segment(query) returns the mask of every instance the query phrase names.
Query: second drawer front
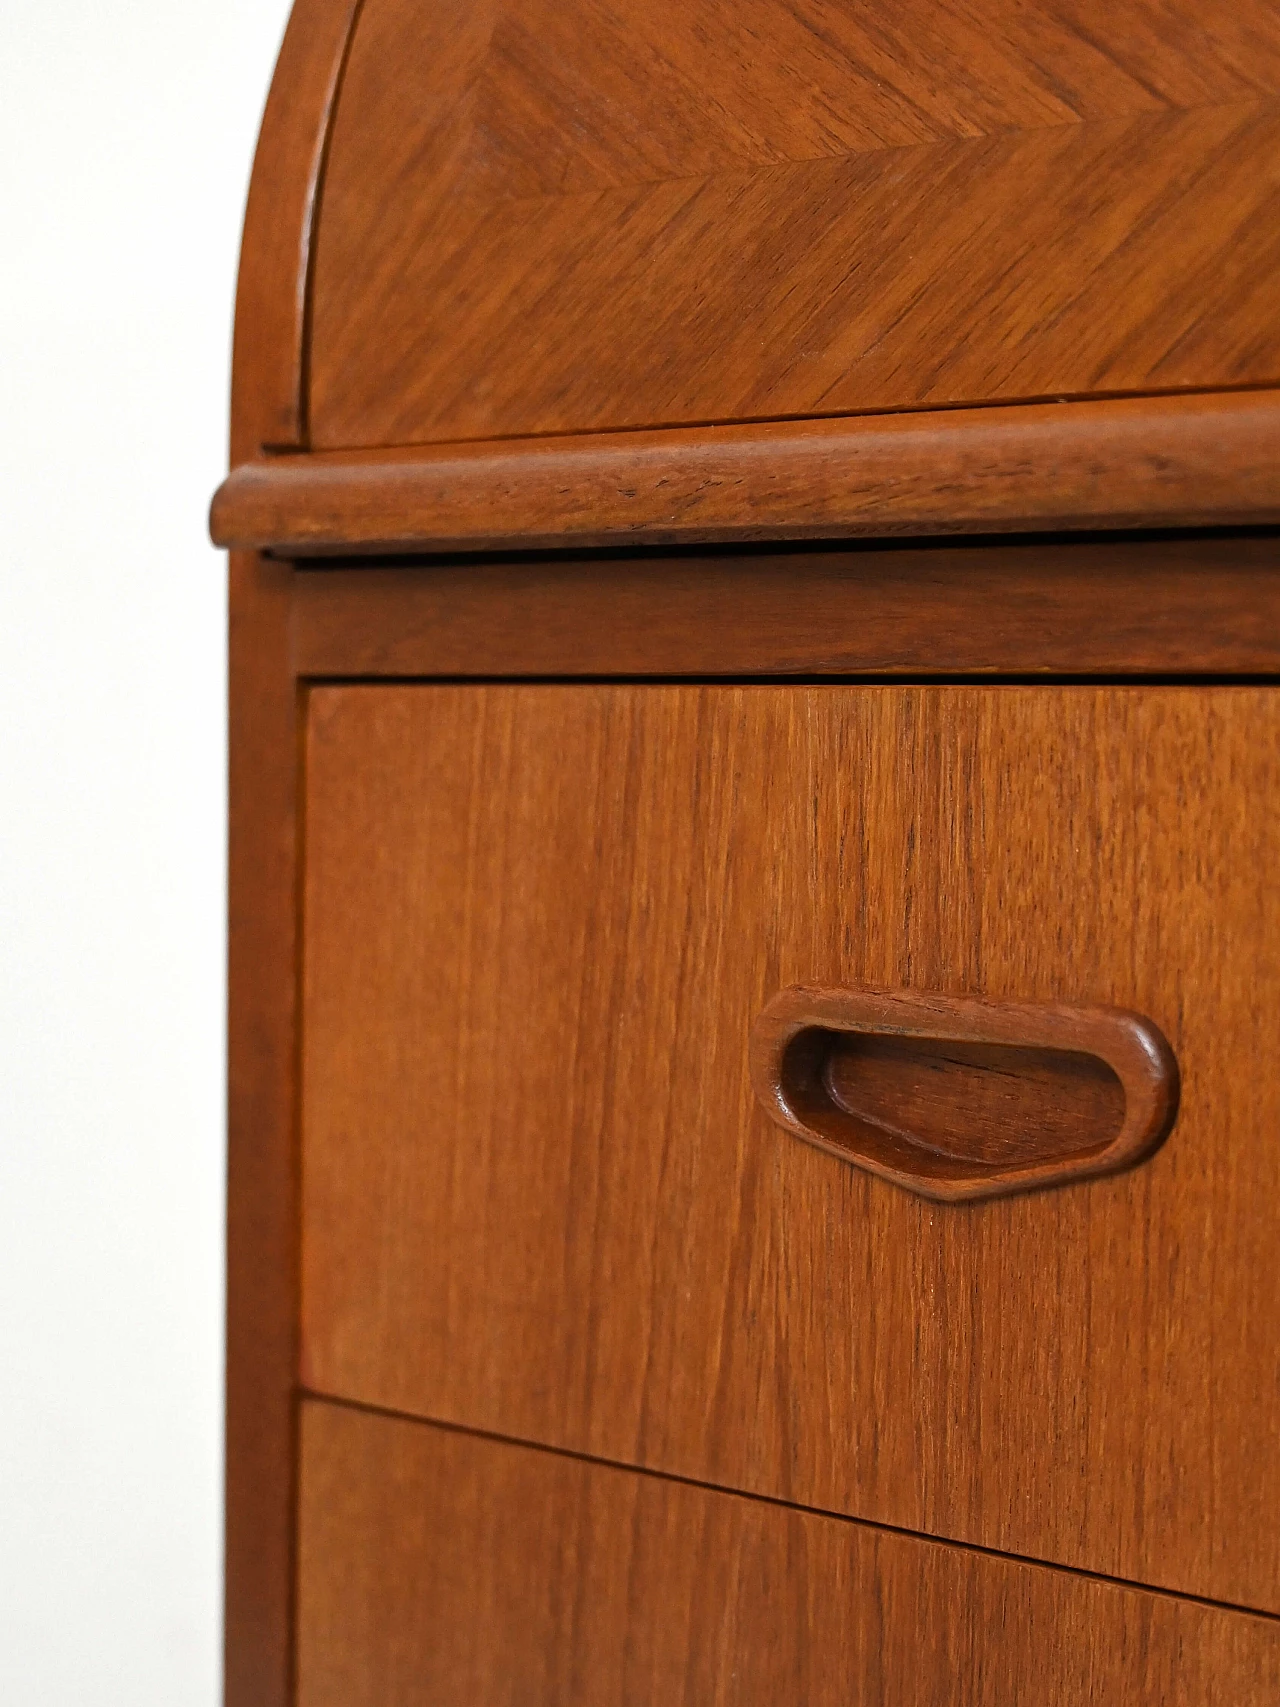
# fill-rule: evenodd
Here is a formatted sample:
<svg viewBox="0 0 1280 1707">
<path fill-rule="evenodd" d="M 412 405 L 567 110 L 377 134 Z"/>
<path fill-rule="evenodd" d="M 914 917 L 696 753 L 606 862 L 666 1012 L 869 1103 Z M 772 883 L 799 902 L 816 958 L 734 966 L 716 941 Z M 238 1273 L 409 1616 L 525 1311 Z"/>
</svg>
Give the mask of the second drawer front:
<svg viewBox="0 0 1280 1707">
<path fill-rule="evenodd" d="M 1274 1622 L 530 1449 L 313 1402 L 304 1408 L 302 1431 L 298 1707 L 729 1707 L 850 1707 L 1088 1707 L 1099 1702 L 1269 1707 L 1280 1688 L 1280 1626 Z"/>
<path fill-rule="evenodd" d="M 311 1389 L 1242 1604 L 1280 1607 L 1280 1505 L 1267 1495 L 1276 1463 L 1280 1213 L 1277 908 L 1280 741 L 1273 693 L 1254 689 L 500 686 L 313 689 L 308 732 L 304 1027 L 304 1378 Z M 969 992 L 1021 1002 L 1115 1003 L 1150 1015 L 1179 1053 L 1182 1109 L 1169 1142 L 1134 1173 L 979 1204 L 930 1204 L 779 1131 L 753 1102 L 746 1049 L 754 1017 L 779 988 L 795 982 Z"/>
</svg>

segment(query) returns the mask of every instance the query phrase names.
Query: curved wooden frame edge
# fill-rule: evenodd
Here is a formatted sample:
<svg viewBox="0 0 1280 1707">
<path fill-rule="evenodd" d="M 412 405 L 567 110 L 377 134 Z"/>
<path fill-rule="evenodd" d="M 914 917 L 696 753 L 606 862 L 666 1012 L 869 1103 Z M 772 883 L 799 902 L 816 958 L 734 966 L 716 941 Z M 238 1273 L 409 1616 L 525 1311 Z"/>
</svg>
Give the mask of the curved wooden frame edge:
<svg viewBox="0 0 1280 1707">
<path fill-rule="evenodd" d="M 259 457 L 238 464 L 213 499 L 210 528 L 216 544 L 292 556 L 558 547 L 589 548 L 766 540 L 1255 524 L 1280 520 L 1280 389 L 1037 404 L 562 438 Z"/>
</svg>

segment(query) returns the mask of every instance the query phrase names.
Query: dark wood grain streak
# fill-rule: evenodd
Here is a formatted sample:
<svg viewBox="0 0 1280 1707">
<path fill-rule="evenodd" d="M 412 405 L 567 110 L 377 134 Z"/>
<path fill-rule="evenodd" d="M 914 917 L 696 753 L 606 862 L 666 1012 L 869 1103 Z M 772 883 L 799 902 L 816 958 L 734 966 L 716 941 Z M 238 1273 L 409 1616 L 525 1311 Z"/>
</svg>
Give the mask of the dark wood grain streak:
<svg viewBox="0 0 1280 1707">
<path fill-rule="evenodd" d="M 249 552 L 236 552 L 230 563 L 229 662 L 229 936 L 225 1602 L 225 1707 L 287 1707 L 292 1698 L 295 1485 L 294 1401 L 298 1348 L 296 1092 L 297 696 L 289 661 L 292 576 L 287 567 Z M 237 297 L 232 409 L 232 462 L 256 455 L 263 445 L 302 443 L 306 275 L 317 182 L 334 91 L 355 9 L 354 0 L 298 0 L 286 31 L 259 139 L 245 221 Z"/>
<path fill-rule="evenodd" d="M 469 685 L 315 687 L 309 694 L 305 951 L 303 1357 L 308 1389 L 1262 1610 L 1280 1610 L 1280 1507 L 1268 1497 L 1280 1451 L 1279 1079 L 1269 1066 L 1280 1000 L 1280 724 L 1274 687 Z M 1063 1189 L 964 1205 L 928 1203 L 779 1131 L 755 1103 L 747 1058 L 752 1021 L 789 984 L 910 989 L 1012 1002 L 1111 1005 L 1149 1016 L 1177 1053 L 1183 1088 L 1174 1136 L 1138 1169 Z"/>
<path fill-rule="evenodd" d="M 299 1707 L 561 1707 L 688 1703 L 690 1707 L 850 1707 L 1085 1707 L 1101 1702 L 1268 1707 L 1280 1689 L 1280 1628 L 1276 1622 L 559 1456 L 313 1402 L 303 1412 Z"/>
<path fill-rule="evenodd" d="M 212 502 L 211 529 L 219 545 L 272 549 L 284 555 L 695 542 L 1272 522 L 1280 520 L 1280 392 L 1245 393 L 1002 408 L 399 451 L 271 457 L 234 469 Z"/>
<path fill-rule="evenodd" d="M 844 549 L 735 555 L 717 554 L 591 560 L 439 561 L 407 567 L 348 567 L 298 573 L 293 582 L 293 662 L 302 676 L 690 675 L 957 673 L 1280 673 L 1280 538 L 1228 536 L 1154 540 Z"/>
</svg>

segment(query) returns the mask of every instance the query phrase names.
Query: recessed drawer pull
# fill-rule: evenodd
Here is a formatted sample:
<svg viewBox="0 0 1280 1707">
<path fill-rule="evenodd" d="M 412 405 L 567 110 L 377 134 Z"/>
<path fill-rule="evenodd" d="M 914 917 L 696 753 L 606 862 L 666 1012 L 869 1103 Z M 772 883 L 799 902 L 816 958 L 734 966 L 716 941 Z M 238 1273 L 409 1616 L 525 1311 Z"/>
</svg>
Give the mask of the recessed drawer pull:
<svg viewBox="0 0 1280 1707">
<path fill-rule="evenodd" d="M 923 993 L 794 986 L 779 992 L 762 1011 L 752 1032 L 751 1069 L 756 1095 L 774 1120 L 793 1134 L 921 1195 L 938 1200 L 974 1199 L 1078 1180 L 1129 1167 L 1152 1152 L 1170 1130 L 1176 1113 L 1179 1082 L 1177 1060 L 1152 1021 L 1119 1008 L 1007 1003 Z"/>
</svg>

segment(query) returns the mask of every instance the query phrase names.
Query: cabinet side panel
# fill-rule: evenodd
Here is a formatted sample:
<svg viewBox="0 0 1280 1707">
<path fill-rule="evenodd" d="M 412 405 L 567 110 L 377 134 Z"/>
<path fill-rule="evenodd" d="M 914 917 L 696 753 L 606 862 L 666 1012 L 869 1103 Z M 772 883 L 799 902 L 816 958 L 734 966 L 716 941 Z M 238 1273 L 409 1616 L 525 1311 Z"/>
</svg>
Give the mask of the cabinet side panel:
<svg viewBox="0 0 1280 1707">
<path fill-rule="evenodd" d="M 227 1707 L 287 1707 L 292 1700 L 292 1624 L 296 1474 L 293 1412 L 297 1367 L 296 966 L 296 694 L 289 639 L 292 575 L 285 566 L 251 553 L 232 553 L 230 571 L 229 672 L 229 929 L 226 1460 L 224 1694 Z M 305 346 L 311 237 L 332 106 L 359 0 L 297 0 L 286 30 L 261 127 L 246 213 L 237 292 L 230 457 L 235 464 L 271 445 L 300 446 L 305 440 Z"/>
<path fill-rule="evenodd" d="M 296 723 L 294 683 L 286 667 L 290 572 L 255 556 L 232 560 L 230 637 L 229 1050 L 228 1099 L 225 1688 L 226 1707 L 284 1707 L 291 1698 L 290 1672 L 294 1510 L 294 1393 L 297 1363 L 296 966 Z"/>
</svg>

